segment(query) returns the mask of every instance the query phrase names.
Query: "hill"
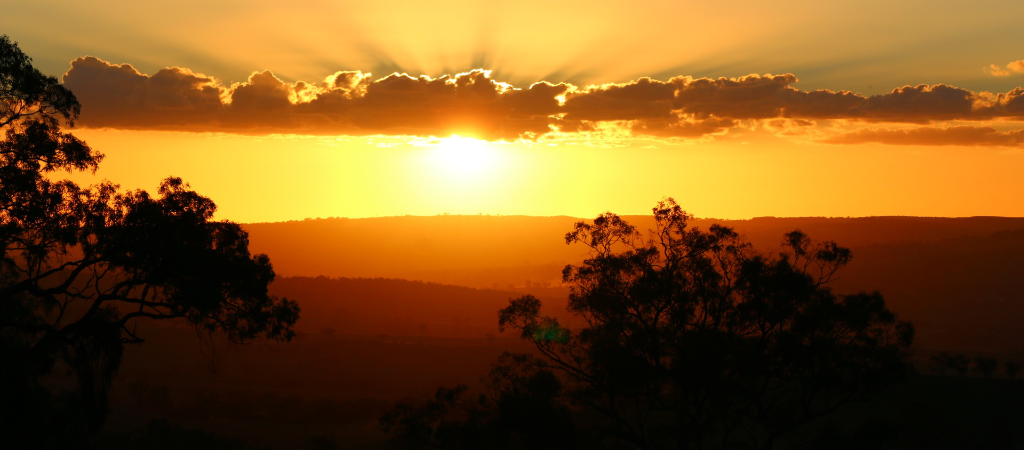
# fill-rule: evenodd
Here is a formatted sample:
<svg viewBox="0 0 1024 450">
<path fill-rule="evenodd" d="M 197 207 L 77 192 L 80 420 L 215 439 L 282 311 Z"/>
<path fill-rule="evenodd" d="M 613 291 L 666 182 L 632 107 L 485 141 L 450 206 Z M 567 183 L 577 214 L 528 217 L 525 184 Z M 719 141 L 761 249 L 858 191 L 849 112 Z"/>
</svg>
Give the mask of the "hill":
<svg viewBox="0 0 1024 450">
<path fill-rule="evenodd" d="M 523 295 L 516 292 L 465 287 L 396 279 L 376 278 L 332 278 L 320 276 L 316 277 L 282 277 L 272 284 L 272 293 L 298 300 L 302 311 L 300 320 L 296 325 L 296 330 L 309 334 L 371 336 L 375 335 L 468 338 L 479 338 L 498 335 L 497 322 L 497 311 L 508 304 L 509 299 Z M 564 296 L 541 295 L 549 314 L 564 313 Z"/>
<path fill-rule="evenodd" d="M 434 216 L 357 219 L 325 219 L 244 225 L 250 233 L 252 251 L 268 253 L 281 277 L 272 289 L 298 299 L 304 308 L 305 329 L 314 330 L 331 327 L 368 333 L 433 334 L 433 328 L 447 329 L 437 335 L 479 335 L 493 330 L 495 313 L 509 298 L 528 291 L 553 301 L 563 299 L 568 290 L 560 286 L 561 267 L 585 258 L 585 248 L 565 245 L 563 236 L 579 218 L 563 217 L 488 216 Z M 722 221 L 700 218 L 692 223 L 701 228 L 717 222 L 735 228 L 761 251 L 777 251 L 784 233 L 798 228 L 817 240 L 833 240 L 852 249 L 855 258 L 834 285 L 839 292 L 881 291 L 894 310 L 916 323 L 921 347 L 969 351 L 1013 352 L 1024 347 L 1024 333 L 1016 324 L 1024 309 L 1024 219 L 992 217 L 952 218 L 890 217 L 847 218 L 768 218 Z M 353 281 L 359 277 L 415 280 L 476 288 L 463 290 L 426 284 L 415 287 L 395 280 Z M 651 217 L 630 215 L 626 219 L 643 230 L 651 226 Z M 308 277 L 322 276 L 339 278 L 333 282 Z"/>
</svg>

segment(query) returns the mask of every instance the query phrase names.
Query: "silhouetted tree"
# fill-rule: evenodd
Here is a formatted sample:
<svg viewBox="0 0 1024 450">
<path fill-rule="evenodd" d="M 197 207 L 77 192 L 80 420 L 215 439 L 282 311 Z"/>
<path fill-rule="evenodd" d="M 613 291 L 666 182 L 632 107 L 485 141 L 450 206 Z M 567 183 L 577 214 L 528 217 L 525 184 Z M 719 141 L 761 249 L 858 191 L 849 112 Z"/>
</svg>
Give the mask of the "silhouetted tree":
<svg viewBox="0 0 1024 450">
<path fill-rule="evenodd" d="M 897 320 L 878 292 L 837 296 L 826 285 L 851 258 L 850 251 L 831 242 L 815 244 L 798 230 L 784 235 L 785 252 L 775 255 L 758 254 L 730 228 L 714 225 L 705 231 L 687 226 L 690 217 L 671 198 L 654 208 L 656 227 L 647 237 L 615 214 L 603 214 L 592 222 L 579 222 L 566 237 L 566 243 L 582 243 L 592 250 L 582 265 L 565 267 L 562 280 L 572 287 L 568 309 L 586 325 L 576 332 L 563 327 L 556 319 L 540 315 L 541 302 L 530 295 L 513 300 L 500 313 L 500 327 L 519 329 L 523 338 L 533 343 L 542 357 L 522 362 L 561 374 L 565 384 L 563 391 L 572 404 L 600 414 L 599 430 L 606 439 L 635 448 L 771 448 L 808 420 L 830 413 L 848 401 L 868 398 L 912 369 L 906 356 L 913 337 L 912 324 Z"/>
<path fill-rule="evenodd" d="M 959 376 L 965 376 L 968 372 L 970 368 L 970 360 L 967 356 L 959 354 L 949 355 L 947 361 L 947 365 Z"/>
<path fill-rule="evenodd" d="M 1007 375 L 1011 379 L 1015 379 L 1020 372 L 1021 366 L 1018 364 L 1011 362 L 1005 362 L 1004 369 Z"/>
<path fill-rule="evenodd" d="M 938 354 L 931 357 L 930 360 L 933 366 L 942 369 L 940 374 L 944 374 L 946 369 L 952 370 L 959 376 L 965 376 L 969 371 L 971 367 L 971 359 L 964 355 L 958 354 L 951 354 L 945 351 L 943 351 Z"/>
<path fill-rule="evenodd" d="M 414 449 L 492 449 L 496 450 L 529 449 L 589 449 L 595 447 L 596 442 L 581 434 L 564 396 L 562 382 L 549 370 L 538 368 L 529 355 L 511 354 L 506 352 L 493 367 L 486 380 L 486 391 L 475 395 L 470 394 L 466 385 L 459 385 L 453 388 L 439 388 L 434 398 L 421 405 L 404 402 L 399 403 L 381 419 L 383 429 L 396 435 L 391 442 L 391 448 Z"/>
<path fill-rule="evenodd" d="M 949 368 L 948 358 L 951 356 L 947 352 L 943 351 L 928 358 L 928 367 L 933 374 L 944 375 Z"/>
<path fill-rule="evenodd" d="M 654 208 L 656 227 L 646 238 L 616 214 L 603 214 L 590 223 L 580 221 L 566 237 L 566 243 L 584 243 L 592 252 L 582 265 L 565 267 L 562 280 L 572 287 L 568 309 L 585 326 L 574 332 L 553 318 L 540 316 L 541 301 L 529 295 L 515 299 L 499 313 L 499 327 L 516 329 L 537 348 L 538 356 L 506 354 L 492 370 L 487 390 L 473 400 L 464 387 L 439 390 L 435 399 L 420 407 L 400 403 L 381 423 L 407 441 L 435 448 L 514 448 L 515 439 L 499 438 L 500 445 L 481 445 L 476 439 L 492 426 L 522 423 L 503 414 L 502 394 L 514 391 L 523 395 L 519 416 L 547 417 L 542 423 L 558 423 L 565 441 L 558 447 L 668 449 L 693 448 L 771 448 L 786 441 L 787 435 L 812 419 L 828 414 L 847 402 L 869 398 L 912 370 L 907 353 L 913 338 L 913 327 L 888 310 L 880 294 L 835 295 L 826 285 L 851 258 L 850 251 L 831 242 L 815 244 L 798 231 L 785 234 L 785 252 L 775 255 L 758 254 L 730 228 L 714 225 L 707 231 L 688 227 L 689 216 L 671 198 Z"/>
<path fill-rule="evenodd" d="M 31 65 L 31 60 L 5 35 L 0 40 L 0 126 L 5 136 L 0 143 L 0 243 L 4 251 L 0 266 L 0 435 L 16 448 L 41 448 L 79 440 L 100 425 L 106 406 L 106 391 L 120 363 L 123 344 L 143 342 L 134 324 L 137 319 L 182 319 L 203 332 L 223 331 L 236 342 L 256 338 L 290 340 L 299 309 L 294 302 L 267 295 L 267 285 L 275 277 L 267 255 L 249 255 L 247 233 L 236 223 L 212 220 L 216 205 L 211 200 L 192 191 L 178 178 L 169 178 L 161 184 L 157 196 L 141 191 L 119 193 L 109 181 L 89 188 L 53 179 L 55 171 L 95 171 L 103 155 L 60 128 L 60 118 L 71 126 L 81 110 L 78 101 L 54 77 L 44 76 Z"/>
<path fill-rule="evenodd" d="M 974 371 L 986 377 L 990 377 L 994 374 L 998 367 L 998 363 L 995 358 L 978 356 L 973 359 L 973 367 Z"/>
</svg>

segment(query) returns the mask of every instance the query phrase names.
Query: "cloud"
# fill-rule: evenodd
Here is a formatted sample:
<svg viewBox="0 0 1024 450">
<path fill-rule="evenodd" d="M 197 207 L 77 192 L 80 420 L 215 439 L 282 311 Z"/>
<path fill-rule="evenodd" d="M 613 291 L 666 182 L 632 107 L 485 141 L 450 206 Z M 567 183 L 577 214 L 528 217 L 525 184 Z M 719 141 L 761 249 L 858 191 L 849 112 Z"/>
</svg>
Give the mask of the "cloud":
<svg viewBox="0 0 1024 450">
<path fill-rule="evenodd" d="M 702 116 L 713 116 L 737 119 L 767 119 L 780 118 L 814 120 L 835 119 L 849 119 L 876 122 L 925 123 L 937 120 L 982 120 L 1000 114 L 1002 105 L 995 101 L 984 103 L 990 108 L 982 112 L 975 109 L 984 98 L 970 91 L 942 84 L 900 87 L 887 94 L 866 97 L 853 92 L 825 90 L 803 91 L 790 86 L 798 80 L 791 74 L 779 75 L 751 75 L 739 78 L 697 79 L 678 77 L 671 80 L 676 86 L 674 105 L 686 112 Z"/>
<path fill-rule="evenodd" d="M 64 77 L 64 85 L 73 91 L 83 104 L 81 126 L 115 128 L 229 132 L 251 134 L 292 133 L 330 135 L 471 135 L 487 139 L 530 139 L 553 133 L 585 133 L 614 126 L 636 136 L 691 138 L 727 134 L 729 130 L 764 122 L 812 125 L 817 121 L 841 119 L 859 123 L 930 123 L 948 121 L 1024 120 L 1024 91 L 1020 88 L 1004 93 L 975 92 L 943 84 L 899 87 L 886 94 L 867 96 L 848 91 L 819 90 L 805 91 L 792 86 L 799 80 L 793 75 L 751 75 L 735 78 L 696 78 L 681 76 L 664 81 L 643 78 L 630 82 L 581 87 L 543 82 L 520 88 L 493 79 L 489 71 L 478 70 L 435 78 L 394 74 L 374 79 L 369 72 L 339 71 L 316 83 L 282 81 L 270 71 L 255 72 L 244 82 L 227 85 L 212 77 L 174 66 L 146 76 L 127 64 L 112 64 L 90 56 L 76 59 Z"/>
<path fill-rule="evenodd" d="M 1019 73 L 1024 73 L 1024 60 L 1018 60 L 1006 64 L 1005 68 L 995 64 L 991 64 L 983 69 L 984 71 L 990 75 L 1000 77 L 1010 76 L 1012 72 Z"/>
<path fill-rule="evenodd" d="M 877 143 L 897 145 L 958 146 L 1015 147 L 1024 147 L 1024 130 L 1007 131 L 1002 132 L 990 127 L 956 126 L 952 127 L 921 127 L 910 129 L 880 129 L 874 128 L 858 130 L 841 134 L 824 140 L 824 142 L 836 144 L 850 144 Z"/>
<path fill-rule="evenodd" d="M 491 79 L 488 72 L 479 70 L 452 76 L 414 78 L 404 74 L 393 74 L 371 82 L 369 74 L 358 72 L 336 72 L 318 84 L 284 82 L 269 71 L 253 73 L 245 82 L 224 86 L 219 80 L 176 67 L 164 69 L 152 76 L 142 74 L 128 64 L 115 65 L 90 57 L 76 59 L 64 77 L 64 84 L 75 93 L 84 106 L 80 124 L 89 127 L 199 131 L 221 131 L 254 134 L 289 133 L 366 135 L 375 134 L 422 135 L 470 134 L 492 139 L 514 139 L 524 134 L 548 132 L 559 107 L 557 98 L 571 86 L 539 83 L 524 89 L 515 89 Z"/>
<path fill-rule="evenodd" d="M 223 90 L 216 79 L 184 69 L 175 67 L 162 69 L 152 76 L 143 75 L 129 64 L 113 65 L 93 57 L 75 59 L 72 67 L 73 77 L 65 76 L 65 85 L 71 89 L 82 104 L 86 105 L 89 121 L 97 125 L 82 124 L 86 126 L 110 126 L 118 128 L 136 126 L 144 128 L 174 128 L 187 127 L 197 123 L 209 123 L 215 120 L 222 108 Z"/>
<path fill-rule="evenodd" d="M 634 134 L 658 137 L 672 137 L 697 138 L 707 135 L 718 135 L 725 134 L 729 129 L 738 126 L 737 121 L 732 119 L 714 118 L 700 119 L 694 118 L 680 117 L 675 120 L 664 120 L 660 121 L 642 120 L 631 123 L 629 128 Z"/>
<path fill-rule="evenodd" d="M 999 77 L 1003 77 L 1010 76 L 1011 72 L 995 64 L 991 64 L 988 66 L 982 69 L 990 75 Z"/>
</svg>

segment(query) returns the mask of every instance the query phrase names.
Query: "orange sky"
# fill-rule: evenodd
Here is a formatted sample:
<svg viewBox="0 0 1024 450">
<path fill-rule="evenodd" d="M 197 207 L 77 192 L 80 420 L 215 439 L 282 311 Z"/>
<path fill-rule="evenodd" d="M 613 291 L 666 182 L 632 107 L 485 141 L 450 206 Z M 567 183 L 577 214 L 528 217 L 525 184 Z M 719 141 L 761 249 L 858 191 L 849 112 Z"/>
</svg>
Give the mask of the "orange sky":
<svg viewBox="0 0 1024 450">
<path fill-rule="evenodd" d="M 419 3 L 183 1 L 172 9 L 113 0 L 97 5 L 61 0 L 15 4 L 0 24 L 44 72 L 60 76 L 84 104 L 77 134 L 107 155 L 96 178 L 78 175 L 80 182 L 106 178 L 128 188 L 153 189 L 165 176 L 180 176 L 220 206 L 218 217 L 244 222 L 300 219 L 308 217 L 458 214 L 594 215 L 607 210 L 642 215 L 661 197 L 673 196 L 689 211 L 702 217 L 918 215 L 941 216 L 1024 215 L 1024 92 L 1023 4 L 1010 0 L 972 2 L 867 1 L 852 5 L 817 1 L 733 2 L 727 9 L 702 2 L 526 2 L 500 7 L 469 0 L 425 8 Z"/>
<path fill-rule="evenodd" d="M 219 204 L 219 217 L 248 222 L 292 220 L 308 217 L 357 217 L 450 214 L 563 215 L 590 217 L 609 210 L 625 214 L 645 214 L 662 196 L 672 196 L 696 215 L 704 217 L 921 215 L 938 216 L 1023 215 L 1022 152 L 1005 149 L 913 146 L 796 144 L 768 135 L 737 142 L 666 143 L 655 140 L 629 141 L 623 146 L 604 147 L 584 142 L 554 145 L 522 143 L 478 144 L 487 156 L 476 161 L 472 171 L 463 171 L 463 165 L 449 159 L 461 151 L 448 151 L 435 140 L 409 143 L 404 138 L 285 136 L 254 137 L 223 134 L 134 131 L 81 130 L 77 134 L 108 154 L 96 176 L 118 181 L 125 188 L 154 189 L 158 180 L 170 175 L 180 176 Z"/>
</svg>

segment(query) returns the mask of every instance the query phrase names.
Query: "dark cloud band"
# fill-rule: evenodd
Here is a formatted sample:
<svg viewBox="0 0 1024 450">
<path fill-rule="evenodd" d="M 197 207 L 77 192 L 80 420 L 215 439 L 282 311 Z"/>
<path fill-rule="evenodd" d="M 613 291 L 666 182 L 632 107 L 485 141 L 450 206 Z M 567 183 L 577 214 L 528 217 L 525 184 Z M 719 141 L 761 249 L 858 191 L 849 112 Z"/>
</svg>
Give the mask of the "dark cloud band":
<svg viewBox="0 0 1024 450">
<path fill-rule="evenodd" d="M 89 127 L 228 132 L 250 134 L 294 133 L 330 135 L 472 135 L 487 139 L 531 139 L 553 132 L 569 133 L 591 131 L 602 122 L 616 123 L 634 135 L 689 138 L 724 133 L 742 122 L 787 119 L 795 122 L 841 119 L 863 122 L 931 124 L 938 121 L 1024 120 L 1024 88 L 1000 94 L 980 93 L 942 84 L 900 87 L 885 95 L 864 96 L 853 92 L 825 90 L 803 91 L 792 86 L 798 79 L 791 74 L 711 79 L 680 76 L 663 82 L 646 78 L 627 83 L 585 87 L 542 82 L 521 89 L 492 79 L 487 71 L 480 70 L 435 78 L 393 74 L 376 80 L 362 72 L 337 72 L 318 84 L 283 82 L 268 71 L 253 73 L 247 81 L 227 86 L 214 78 L 174 66 L 146 76 L 127 64 L 115 65 L 93 57 L 75 59 L 63 82 L 84 104 L 80 124 Z"/>
</svg>

